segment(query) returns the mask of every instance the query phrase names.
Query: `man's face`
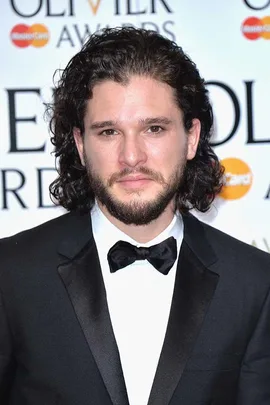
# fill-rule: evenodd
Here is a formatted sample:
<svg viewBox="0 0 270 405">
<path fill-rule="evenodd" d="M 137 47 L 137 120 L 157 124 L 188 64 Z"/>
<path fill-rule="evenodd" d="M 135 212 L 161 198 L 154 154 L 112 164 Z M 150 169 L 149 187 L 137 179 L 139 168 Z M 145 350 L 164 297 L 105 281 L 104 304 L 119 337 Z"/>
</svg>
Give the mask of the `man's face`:
<svg viewBox="0 0 270 405">
<path fill-rule="evenodd" d="M 126 224 L 144 225 L 160 216 L 167 207 L 173 206 L 173 199 L 180 182 L 185 165 L 187 160 L 195 156 L 200 133 L 200 120 L 194 119 L 192 129 L 187 133 L 184 128 L 182 120 L 182 115 L 174 97 L 173 89 L 168 85 L 148 77 L 133 76 L 128 83 L 124 85 L 111 81 L 104 81 L 94 87 L 93 96 L 88 102 L 84 121 L 85 133 L 82 137 L 78 129 L 74 128 L 74 136 L 82 164 L 86 166 L 91 186 L 102 209 Z"/>
</svg>

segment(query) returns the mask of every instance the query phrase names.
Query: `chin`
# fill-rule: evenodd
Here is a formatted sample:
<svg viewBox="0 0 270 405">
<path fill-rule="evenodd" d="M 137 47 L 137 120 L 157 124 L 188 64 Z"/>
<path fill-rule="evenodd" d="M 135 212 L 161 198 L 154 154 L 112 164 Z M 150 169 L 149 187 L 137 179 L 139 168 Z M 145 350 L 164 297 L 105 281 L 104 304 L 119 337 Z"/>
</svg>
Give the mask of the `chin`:
<svg viewBox="0 0 270 405">
<path fill-rule="evenodd" d="M 119 204 L 123 204 L 129 206 L 146 206 L 151 205 L 156 203 L 157 197 L 155 198 L 154 199 L 153 195 L 148 197 L 144 195 L 141 195 L 144 193 L 139 192 L 135 192 L 133 193 L 129 193 L 128 195 L 124 196 L 112 196 L 112 200 Z"/>
</svg>

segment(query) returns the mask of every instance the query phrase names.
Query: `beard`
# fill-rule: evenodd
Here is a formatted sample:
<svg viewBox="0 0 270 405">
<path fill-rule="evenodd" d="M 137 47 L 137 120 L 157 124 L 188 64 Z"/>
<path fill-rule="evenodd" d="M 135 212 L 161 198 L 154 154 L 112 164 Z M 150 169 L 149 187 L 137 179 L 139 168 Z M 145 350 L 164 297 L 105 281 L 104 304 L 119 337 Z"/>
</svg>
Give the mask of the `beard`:
<svg viewBox="0 0 270 405">
<path fill-rule="evenodd" d="M 181 185 L 186 164 L 186 158 L 183 157 L 167 181 L 164 180 L 163 176 L 159 173 L 144 167 L 134 169 L 126 168 L 118 173 L 114 173 L 106 182 L 95 172 L 86 156 L 84 156 L 85 165 L 89 181 L 89 185 L 94 194 L 96 199 L 103 205 L 104 205 L 110 214 L 117 219 L 127 225 L 146 225 L 159 217 L 165 210 L 169 204 L 174 198 L 178 191 Z M 116 198 L 110 190 L 111 186 L 120 179 L 131 174 L 137 173 L 147 175 L 150 179 L 157 182 L 162 185 L 162 189 L 153 200 L 149 200 L 145 201 L 140 198 L 140 191 L 134 190 L 130 191 L 131 198 L 130 202 L 123 202 Z M 131 197 L 135 194 L 137 194 L 138 199 Z"/>
</svg>

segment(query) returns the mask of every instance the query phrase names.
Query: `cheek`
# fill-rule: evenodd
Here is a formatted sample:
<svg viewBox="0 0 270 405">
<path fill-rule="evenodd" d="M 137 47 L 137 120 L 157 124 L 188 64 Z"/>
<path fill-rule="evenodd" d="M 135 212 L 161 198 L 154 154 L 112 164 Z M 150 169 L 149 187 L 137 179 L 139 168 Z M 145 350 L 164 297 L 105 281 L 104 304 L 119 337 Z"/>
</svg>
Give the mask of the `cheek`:
<svg viewBox="0 0 270 405">
<path fill-rule="evenodd" d="M 92 144 L 90 142 L 85 145 L 85 151 L 87 158 L 88 161 L 95 172 L 96 172 L 102 176 L 107 174 L 111 174 L 113 172 L 114 162 L 114 153 L 113 153 L 106 148 L 103 148 L 94 144 L 90 145 Z"/>
<path fill-rule="evenodd" d="M 180 142 L 176 142 L 172 139 L 171 141 L 164 144 L 158 146 L 154 145 L 150 148 L 149 147 L 149 152 L 148 156 L 153 164 L 155 164 L 157 170 L 161 171 L 166 170 L 170 171 L 172 169 L 182 160 L 183 155 L 186 155 L 186 144 L 180 144 Z"/>
</svg>

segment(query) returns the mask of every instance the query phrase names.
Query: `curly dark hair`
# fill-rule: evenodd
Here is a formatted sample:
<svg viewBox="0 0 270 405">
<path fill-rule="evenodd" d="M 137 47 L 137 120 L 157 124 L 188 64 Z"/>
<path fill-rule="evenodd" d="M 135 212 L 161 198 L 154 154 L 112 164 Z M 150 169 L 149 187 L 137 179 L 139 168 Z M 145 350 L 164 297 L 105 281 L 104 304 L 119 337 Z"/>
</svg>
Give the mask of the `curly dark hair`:
<svg viewBox="0 0 270 405">
<path fill-rule="evenodd" d="M 176 208 L 182 212 L 187 211 L 193 208 L 203 212 L 208 210 L 213 200 L 222 187 L 223 169 L 209 143 L 213 121 L 213 114 L 204 80 L 200 76 L 196 66 L 177 44 L 163 37 L 155 32 L 131 27 L 104 29 L 91 36 L 82 48 L 70 61 L 63 71 L 60 79 L 54 91 L 54 102 L 49 106 L 51 138 L 52 143 L 55 147 L 55 155 L 58 160 L 58 177 L 50 186 L 50 192 L 53 199 L 60 205 L 71 211 L 87 212 L 93 206 L 95 197 L 89 181 L 85 167 L 81 164 L 73 136 L 73 129 L 78 127 L 83 137 L 84 131 L 84 118 L 87 102 L 92 96 L 93 87 L 98 83 L 105 80 L 112 80 L 118 83 L 127 83 L 131 75 L 147 76 L 166 83 L 174 89 L 177 103 L 182 112 L 184 125 L 187 132 L 192 128 L 192 121 L 195 117 L 201 121 L 201 133 L 196 156 L 186 164 L 182 181 L 178 189 L 176 197 Z"/>
</svg>

